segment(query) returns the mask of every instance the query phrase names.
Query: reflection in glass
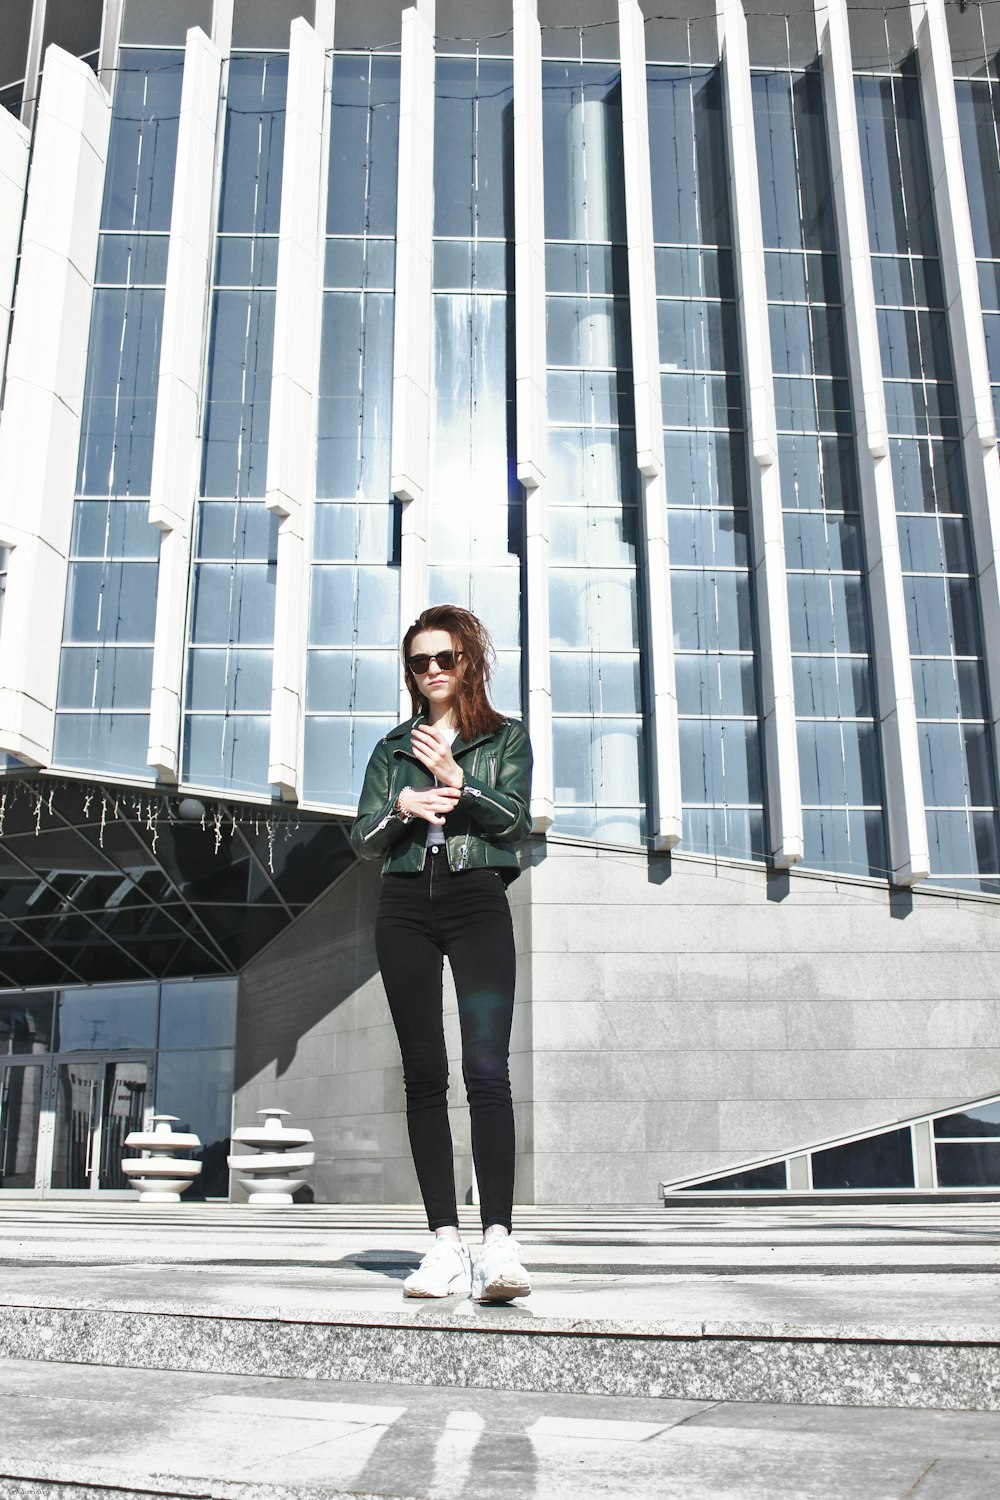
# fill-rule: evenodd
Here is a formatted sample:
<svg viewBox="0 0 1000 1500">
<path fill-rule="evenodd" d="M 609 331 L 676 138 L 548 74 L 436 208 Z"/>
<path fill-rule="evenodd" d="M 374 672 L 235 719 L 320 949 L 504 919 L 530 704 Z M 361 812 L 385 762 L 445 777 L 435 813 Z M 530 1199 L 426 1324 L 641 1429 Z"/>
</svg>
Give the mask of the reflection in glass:
<svg viewBox="0 0 1000 1500">
<path fill-rule="evenodd" d="M 196 980 L 188 982 L 164 984 L 161 989 L 159 1031 L 159 1047 L 171 1049 L 233 1046 L 235 1039 L 237 984 L 235 980 Z"/>
<path fill-rule="evenodd" d="M 53 755 L 58 763 L 126 775 L 147 776 L 148 721 L 159 536 L 145 519 L 146 507 L 126 497 L 149 495 L 156 410 L 167 246 L 173 192 L 183 61 L 178 52 L 122 49 L 116 75 L 79 444 L 74 527 L 67 577 L 65 640 L 74 644 L 115 645 L 115 650 L 62 651 Z"/>
<path fill-rule="evenodd" d="M 333 64 L 326 248 L 318 406 L 317 484 L 311 580 L 304 748 L 304 795 L 309 802 L 346 807 L 355 804 L 371 749 L 398 718 L 399 561 L 398 508 L 390 492 L 396 183 L 401 65 L 397 55 L 335 53 Z"/>
<path fill-rule="evenodd" d="M 1000 1100 L 981 1105 L 971 1105 L 958 1112 L 940 1116 L 934 1122 L 934 1135 L 939 1139 L 978 1137 L 1000 1138 Z"/>
<path fill-rule="evenodd" d="M 523 500 L 508 457 L 514 453 L 513 297 L 507 294 L 506 264 L 513 233 L 512 169 L 513 75 L 510 59 L 485 56 L 478 46 L 471 57 L 437 57 L 435 87 L 434 304 L 433 308 L 431 456 L 428 516 L 428 603 L 456 602 L 483 618 L 499 652 L 492 697 L 503 712 L 520 714 L 521 571 Z"/>
<path fill-rule="evenodd" d="M 731 256 L 732 238 L 727 194 L 721 77 L 718 69 L 656 66 L 648 70 L 657 297 L 671 567 L 671 601 L 680 723 L 683 848 L 749 860 L 763 854 L 763 818 L 745 459 L 742 440 L 744 419 Z"/>
<path fill-rule="evenodd" d="M 50 1050 L 52 1042 L 54 996 L 50 993 L 29 993 L 21 995 L 0 998 L 0 1055 L 20 1055 L 46 1052 Z"/>
<path fill-rule="evenodd" d="M 56 1079 L 56 1100 L 51 1187 L 72 1190 L 124 1190 L 128 1185 L 119 1165 L 126 1137 L 133 1130 L 141 1128 L 148 1103 L 149 1065 L 144 1061 L 72 1061 L 58 1064 Z"/>
<path fill-rule="evenodd" d="M 210 326 L 201 487 L 192 588 L 182 750 L 183 778 L 193 785 L 268 794 L 268 713 L 273 640 L 278 518 L 264 507 L 273 347 L 275 295 L 288 55 L 233 56 L 228 85 L 218 239 Z"/>
<path fill-rule="evenodd" d="M 120 1166 L 126 1138 L 132 1132 L 143 1128 L 145 1111 L 149 1103 L 149 1070 L 146 1062 L 119 1062 L 106 1064 L 104 1071 L 101 1117 L 100 1161 L 97 1186 L 99 1190 L 125 1190 L 129 1184 Z"/>
<path fill-rule="evenodd" d="M 193 1154 L 194 1159 L 203 1161 L 203 1170 L 186 1195 L 187 1199 L 228 1196 L 228 1169 L 226 1164 L 231 1126 L 235 1054 L 231 1047 L 194 1053 L 161 1051 L 158 1055 L 155 1110 L 178 1116 L 177 1130 L 196 1132 L 202 1143 L 202 1150 Z"/>
<path fill-rule="evenodd" d="M 797 70 L 754 72 L 752 83 L 768 284 L 771 355 L 774 377 L 780 483 L 785 519 L 787 581 L 806 865 L 865 876 L 885 874 L 881 776 L 871 688 L 870 647 L 855 448 L 825 120 L 822 81 L 818 67 Z M 860 679 L 867 687 L 861 697 L 846 690 Z"/>
<path fill-rule="evenodd" d="M 615 64 L 545 61 L 543 79 L 549 447 L 547 477 L 550 536 L 548 589 L 553 701 L 553 760 L 557 831 L 584 838 L 635 845 L 645 837 L 647 794 L 639 663 L 638 503 L 625 236 L 620 74 Z"/>
<path fill-rule="evenodd" d="M 0 1189 L 30 1189 L 36 1186 L 36 1173 L 45 1069 L 41 1064 L 0 1065 Z"/>
<path fill-rule="evenodd" d="M 975 252 L 977 256 L 991 379 L 995 403 L 1000 401 L 1000 319 L 996 316 L 1000 303 L 1000 157 L 996 143 L 1000 135 L 1000 88 L 993 59 L 985 59 L 990 76 L 985 79 L 957 78 L 955 82 L 961 140 L 972 221 Z"/>
<path fill-rule="evenodd" d="M 157 989 L 155 984 L 97 986 L 60 992 L 57 1002 L 56 1047 L 58 1051 L 95 1050 L 107 1051 L 134 1047 L 154 1047 L 156 1040 Z"/>
<path fill-rule="evenodd" d="M 956 402 L 918 79 L 910 66 L 891 76 L 857 76 L 856 91 L 876 294 L 879 311 L 883 374 L 917 712 L 933 882 L 970 890 L 1000 892 L 1000 846 L 995 766 L 986 731 L 982 685 L 982 641 L 978 602 L 967 539 L 969 507 Z M 978 256 L 992 258 L 996 241 L 991 215 L 998 175 L 990 85 L 959 84 L 960 116 Z"/>
</svg>

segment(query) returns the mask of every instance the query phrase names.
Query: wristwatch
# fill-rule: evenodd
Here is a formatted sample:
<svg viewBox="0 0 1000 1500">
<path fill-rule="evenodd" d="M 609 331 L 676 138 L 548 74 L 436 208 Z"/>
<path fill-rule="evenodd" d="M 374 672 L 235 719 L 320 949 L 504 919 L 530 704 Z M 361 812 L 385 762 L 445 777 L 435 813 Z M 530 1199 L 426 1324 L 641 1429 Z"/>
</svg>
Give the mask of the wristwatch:
<svg viewBox="0 0 1000 1500">
<path fill-rule="evenodd" d="M 416 815 L 412 811 L 408 811 L 402 808 L 400 804 L 400 795 L 399 793 L 393 806 L 393 813 L 402 823 L 407 824 L 413 821 Z"/>
</svg>

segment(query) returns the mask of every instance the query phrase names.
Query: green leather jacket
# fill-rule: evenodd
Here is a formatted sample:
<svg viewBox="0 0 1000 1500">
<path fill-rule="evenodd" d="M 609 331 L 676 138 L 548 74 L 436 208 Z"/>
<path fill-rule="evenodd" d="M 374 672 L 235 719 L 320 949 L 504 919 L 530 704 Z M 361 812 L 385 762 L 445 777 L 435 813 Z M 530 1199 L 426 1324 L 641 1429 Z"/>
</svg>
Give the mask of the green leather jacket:
<svg viewBox="0 0 1000 1500">
<path fill-rule="evenodd" d="M 456 874 L 468 869 L 496 869 L 508 884 L 520 873 L 515 844 L 526 836 L 531 826 L 529 803 L 532 756 L 527 732 L 517 720 L 505 720 L 498 730 L 466 742 L 456 737 L 450 751 L 463 770 L 464 781 L 459 802 L 447 817 L 443 829 L 449 869 Z M 432 787 L 435 778 L 411 752 L 411 729 L 424 718 L 420 715 L 393 728 L 375 747 L 369 762 L 350 841 L 359 857 L 366 859 L 383 858 L 383 873 L 418 873 L 425 867 L 427 821 L 417 818 L 405 823 L 394 810 L 395 800 L 402 789 Z"/>
</svg>

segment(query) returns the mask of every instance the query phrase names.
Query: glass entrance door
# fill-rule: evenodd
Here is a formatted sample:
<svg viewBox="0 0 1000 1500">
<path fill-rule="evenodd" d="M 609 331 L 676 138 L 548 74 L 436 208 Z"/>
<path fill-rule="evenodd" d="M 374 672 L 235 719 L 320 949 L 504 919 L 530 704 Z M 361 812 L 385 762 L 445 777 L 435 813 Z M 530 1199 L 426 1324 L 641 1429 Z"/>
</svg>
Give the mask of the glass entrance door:
<svg viewBox="0 0 1000 1500">
<path fill-rule="evenodd" d="M 41 1185 L 44 1168 L 39 1159 L 39 1147 L 42 1134 L 42 1120 L 47 1084 L 48 1061 L 25 1061 L 0 1058 L 0 1189 L 33 1189 Z"/>
<path fill-rule="evenodd" d="M 152 1057 L 113 1058 L 89 1055 L 84 1058 L 59 1059 L 56 1064 L 54 1145 L 50 1186 L 54 1189 L 73 1190 L 127 1189 L 127 1183 L 119 1165 L 126 1135 L 143 1125 L 147 1107 L 152 1105 Z"/>
</svg>

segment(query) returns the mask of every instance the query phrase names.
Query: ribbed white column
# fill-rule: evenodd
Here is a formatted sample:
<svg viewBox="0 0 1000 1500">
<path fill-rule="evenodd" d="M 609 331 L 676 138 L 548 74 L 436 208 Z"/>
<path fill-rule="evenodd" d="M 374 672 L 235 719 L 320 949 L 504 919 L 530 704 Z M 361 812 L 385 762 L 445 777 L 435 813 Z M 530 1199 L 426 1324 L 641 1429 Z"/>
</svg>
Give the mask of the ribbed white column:
<svg viewBox="0 0 1000 1500">
<path fill-rule="evenodd" d="M 2 379 L 8 340 L 24 205 L 29 159 L 30 134 L 10 112 L 4 109 L 0 111 L 0 383 Z"/>
<path fill-rule="evenodd" d="M 0 436 L 0 543 L 11 548 L 0 648 L 0 749 L 35 764 L 47 765 L 51 757 L 66 578 L 97 245 L 111 113 L 110 99 L 88 66 L 53 45 L 48 51 L 34 143 Z"/>
<path fill-rule="evenodd" d="M 166 779 L 177 778 L 191 528 L 199 480 L 200 439 L 199 432 L 204 332 L 211 275 L 214 170 L 217 155 L 221 56 L 200 28 L 190 30 L 186 42 L 165 293 L 149 509 L 149 520 L 162 530 L 154 642 L 148 762 Z"/>
<path fill-rule="evenodd" d="M 942 0 L 930 0 L 925 4 L 911 0 L 940 252 L 960 419 L 966 423 L 962 436 L 968 484 L 973 553 L 982 618 L 984 659 L 995 760 L 1000 765 L 1000 466 L 971 219 L 966 187 L 949 40 Z"/>
<path fill-rule="evenodd" d="M 309 577 L 309 539 L 315 488 L 316 414 L 322 284 L 323 125 L 325 105 L 325 56 L 322 38 L 300 17 L 291 26 L 280 221 L 266 492 L 266 506 L 282 518 L 278 539 L 270 737 L 269 778 L 287 798 L 297 799 L 300 793 Z"/>
<path fill-rule="evenodd" d="M 213 40 L 223 56 L 228 56 L 231 48 L 235 0 L 214 0 L 213 11 Z"/>
<path fill-rule="evenodd" d="M 336 8 L 336 0 L 316 0 L 315 6 L 314 25 L 316 31 L 323 43 L 325 49 L 332 49 L 334 45 Z"/>
<path fill-rule="evenodd" d="M 106 89 L 114 96 L 114 78 L 124 7 L 124 0 L 103 0 L 103 18 L 98 63 L 98 75 Z"/>
<path fill-rule="evenodd" d="M 548 582 L 549 537 L 545 479 L 547 448 L 545 252 L 542 128 L 541 33 L 537 15 L 537 0 L 513 0 L 515 286 L 515 360 L 517 435 L 517 475 L 525 490 L 526 654 L 529 726 L 534 756 L 531 805 L 534 832 L 545 832 L 554 819 Z"/>
<path fill-rule="evenodd" d="M 737 306 L 741 338 L 748 423 L 751 522 L 753 542 L 768 818 L 768 852 L 778 868 L 788 867 L 803 857 L 803 826 L 794 707 L 785 562 L 764 259 L 746 21 L 739 0 L 723 0 L 719 15 L 727 122 L 728 161 L 734 237 Z"/>
<path fill-rule="evenodd" d="M 860 484 L 869 603 L 873 636 L 872 651 L 883 767 L 891 878 L 895 885 L 912 885 L 929 874 L 929 856 L 892 472 L 889 458 L 880 351 L 871 269 L 869 235 L 861 162 L 846 0 L 817 0 L 816 10 L 831 161 Z"/>
<path fill-rule="evenodd" d="M 427 521 L 426 488 L 428 480 L 431 388 L 434 129 L 434 0 L 419 0 L 402 14 L 399 143 L 398 159 L 391 481 L 392 492 L 403 501 L 401 546 L 400 617 L 404 630 L 427 603 Z M 412 712 L 407 692 L 401 688 L 401 712 L 405 718 Z"/>
<path fill-rule="evenodd" d="M 619 0 L 619 19 L 624 160 L 632 356 L 638 466 L 642 476 L 644 540 L 641 562 L 641 597 L 643 601 L 650 700 L 647 717 L 648 755 L 651 774 L 650 830 L 654 848 L 667 850 L 680 840 L 682 832 L 679 733 L 671 609 L 667 503 L 660 380 L 644 23 L 638 0 Z"/>
<path fill-rule="evenodd" d="M 45 18 L 45 4 L 40 0 L 34 0 L 28 50 L 25 64 L 24 99 L 21 110 L 21 120 L 30 130 L 34 126 L 36 114 L 42 61 L 42 47 Z"/>
</svg>

